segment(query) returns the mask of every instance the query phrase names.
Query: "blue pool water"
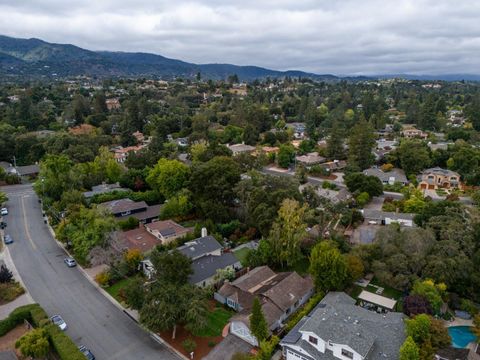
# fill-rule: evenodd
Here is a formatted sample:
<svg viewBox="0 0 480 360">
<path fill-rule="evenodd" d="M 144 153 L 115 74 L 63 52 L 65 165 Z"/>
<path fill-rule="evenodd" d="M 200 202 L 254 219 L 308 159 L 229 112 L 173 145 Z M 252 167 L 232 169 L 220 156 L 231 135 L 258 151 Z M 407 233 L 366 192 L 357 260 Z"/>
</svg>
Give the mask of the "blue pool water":
<svg viewBox="0 0 480 360">
<path fill-rule="evenodd" d="M 466 326 L 454 326 L 452 327 L 448 327 L 448 332 L 452 339 L 452 346 L 456 348 L 466 348 L 469 343 L 476 340 L 476 336 L 471 332 L 470 327 Z"/>
</svg>

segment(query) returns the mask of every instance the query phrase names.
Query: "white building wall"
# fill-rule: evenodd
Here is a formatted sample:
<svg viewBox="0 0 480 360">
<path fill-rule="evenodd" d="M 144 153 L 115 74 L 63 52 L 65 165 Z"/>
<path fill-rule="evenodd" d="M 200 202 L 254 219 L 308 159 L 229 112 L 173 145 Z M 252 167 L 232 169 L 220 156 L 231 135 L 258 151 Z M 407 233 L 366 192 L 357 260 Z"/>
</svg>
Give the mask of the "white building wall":
<svg viewBox="0 0 480 360">
<path fill-rule="evenodd" d="M 258 346 L 258 342 L 255 336 L 252 335 L 249 329 L 244 323 L 237 321 L 232 321 L 230 325 L 230 332 L 235 335 L 252 345 L 254 346 Z"/>
</svg>

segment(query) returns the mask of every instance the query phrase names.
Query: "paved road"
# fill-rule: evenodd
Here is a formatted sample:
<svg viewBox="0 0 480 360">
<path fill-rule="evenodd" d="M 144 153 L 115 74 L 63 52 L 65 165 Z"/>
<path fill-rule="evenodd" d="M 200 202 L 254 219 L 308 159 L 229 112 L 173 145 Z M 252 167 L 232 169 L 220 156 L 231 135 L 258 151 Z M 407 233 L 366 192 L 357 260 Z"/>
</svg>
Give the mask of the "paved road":
<svg viewBox="0 0 480 360">
<path fill-rule="evenodd" d="M 127 360 L 148 359 L 180 359 L 177 355 L 172 354 L 166 347 L 156 342 L 132 320 L 108 300 L 75 268 L 67 268 L 63 262 L 65 253 L 55 242 L 43 221 L 38 199 L 29 184 L 1 188 L 8 194 L 9 215 L 5 217 L 8 225 L 7 233 L 11 234 L 16 243 L 9 245 L 9 250 L 17 269 L 33 299 L 43 307 L 49 315 L 60 313 L 68 325 L 67 334 L 78 344 L 83 344 L 90 348 L 98 360 L 123 359 Z"/>
</svg>

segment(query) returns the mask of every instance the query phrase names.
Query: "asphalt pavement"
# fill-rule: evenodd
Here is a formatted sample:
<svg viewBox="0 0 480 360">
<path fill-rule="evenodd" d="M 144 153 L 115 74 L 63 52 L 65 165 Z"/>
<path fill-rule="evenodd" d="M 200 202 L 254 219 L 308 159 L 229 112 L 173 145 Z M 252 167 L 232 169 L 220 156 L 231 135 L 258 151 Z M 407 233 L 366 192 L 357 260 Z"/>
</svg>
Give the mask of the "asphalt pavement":
<svg viewBox="0 0 480 360">
<path fill-rule="evenodd" d="M 13 237 L 14 243 L 8 246 L 13 261 L 26 287 L 34 300 L 40 304 L 49 315 L 60 314 L 68 325 L 67 333 L 77 345 L 82 344 L 90 348 L 98 360 L 181 359 L 167 348 L 154 340 L 130 318 L 101 294 L 85 277 L 77 268 L 68 268 L 62 260 L 67 256 L 57 244 L 44 223 L 38 198 L 30 185 L 15 185 L 1 188 L 9 197 L 8 203 L 9 215 L 5 217 L 7 224 L 6 232 Z"/>
</svg>

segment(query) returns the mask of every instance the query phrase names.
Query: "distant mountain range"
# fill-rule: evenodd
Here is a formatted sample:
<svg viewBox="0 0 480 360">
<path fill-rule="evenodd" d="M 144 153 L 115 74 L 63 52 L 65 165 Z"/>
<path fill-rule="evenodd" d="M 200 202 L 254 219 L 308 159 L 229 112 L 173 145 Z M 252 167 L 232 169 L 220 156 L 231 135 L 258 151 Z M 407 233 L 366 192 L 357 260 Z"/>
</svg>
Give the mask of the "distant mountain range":
<svg viewBox="0 0 480 360">
<path fill-rule="evenodd" d="M 165 78 L 183 77 L 192 79 L 200 71 L 202 78 L 219 79 L 225 79 L 229 76 L 235 74 L 242 80 L 252 80 L 258 78 L 291 76 L 292 77 L 306 77 L 318 80 L 335 80 L 340 79 L 333 75 L 320 75 L 298 71 L 277 71 L 254 66 L 240 66 L 228 64 L 194 64 L 153 54 L 145 53 L 94 51 L 86 50 L 73 45 L 49 43 L 38 39 L 20 39 L 0 35 L 0 74 L 9 77 L 61 77 L 83 75 L 102 77 L 139 77 L 143 76 Z"/>
<path fill-rule="evenodd" d="M 83 75 L 101 77 L 155 77 L 169 79 L 177 77 L 192 78 L 199 72 L 203 78 L 218 80 L 225 79 L 229 76 L 235 74 L 242 80 L 247 81 L 269 77 L 305 77 L 321 81 L 353 80 L 357 81 L 370 79 L 399 77 L 417 80 L 444 80 L 448 81 L 465 80 L 480 81 L 480 76 L 463 74 L 450 74 L 434 76 L 425 75 L 421 76 L 409 75 L 383 75 L 368 77 L 364 76 L 352 77 L 341 77 L 329 74 L 317 74 L 293 70 L 289 71 L 278 71 L 255 66 L 240 66 L 228 64 L 195 64 L 148 53 L 113 52 L 101 51 L 91 51 L 69 44 L 61 44 L 49 43 L 39 39 L 26 39 L 14 38 L 0 35 L 0 75 L 2 79 L 23 78 L 47 78 L 76 76 Z"/>
</svg>

